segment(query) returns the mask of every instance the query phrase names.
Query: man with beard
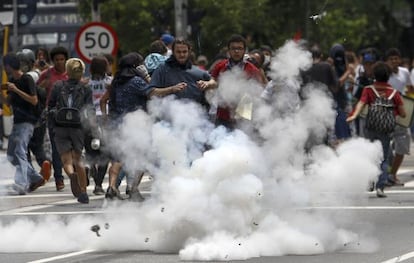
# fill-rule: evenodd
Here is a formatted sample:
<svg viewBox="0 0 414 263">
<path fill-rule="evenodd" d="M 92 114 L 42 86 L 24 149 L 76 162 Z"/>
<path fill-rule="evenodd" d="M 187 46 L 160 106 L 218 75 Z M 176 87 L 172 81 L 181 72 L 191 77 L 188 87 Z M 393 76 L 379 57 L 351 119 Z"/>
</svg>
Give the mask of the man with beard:
<svg viewBox="0 0 414 263">
<path fill-rule="evenodd" d="M 187 40 L 177 39 L 172 43 L 172 56 L 167 59 L 164 64 L 159 66 L 153 73 L 149 87 L 151 89 L 150 96 L 165 96 L 173 94 L 179 99 L 186 99 L 194 101 L 207 108 L 208 108 L 208 104 L 205 98 L 205 91 L 217 87 L 215 80 L 205 71 L 192 64 L 190 59 L 191 49 L 191 45 Z"/>
</svg>

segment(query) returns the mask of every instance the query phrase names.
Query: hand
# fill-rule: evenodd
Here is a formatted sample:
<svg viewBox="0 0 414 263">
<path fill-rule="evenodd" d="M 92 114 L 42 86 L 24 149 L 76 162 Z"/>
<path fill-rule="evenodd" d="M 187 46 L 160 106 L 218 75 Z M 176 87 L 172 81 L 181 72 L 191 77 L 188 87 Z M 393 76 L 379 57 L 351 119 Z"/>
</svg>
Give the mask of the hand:
<svg viewBox="0 0 414 263">
<path fill-rule="evenodd" d="M 13 92 L 17 90 L 18 89 L 14 83 L 9 82 L 5 83 L 7 84 L 7 90 L 9 91 L 13 91 Z"/>
<path fill-rule="evenodd" d="M 207 88 L 208 90 L 208 82 L 201 80 L 200 80 L 196 82 L 197 85 L 200 90 L 205 91 Z"/>
<path fill-rule="evenodd" d="M 346 119 L 346 122 L 351 122 L 355 120 L 356 118 L 356 116 L 354 115 L 351 116 Z"/>
<path fill-rule="evenodd" d="M 145 80 L 146 77 L 149 76 L 147 68 L 146 69 L 145 65 L 142 64 L 136 67 L 136 68 L 139 73 L 139 76 L 143 78 Z"/>
<path fill-rule="evenodd" d="M 172 87 L 172 93 L 175 93 L 183 90 L 187 87 L 187 83 L 183 82 L 181 82 L 177 84 L 173 86 Z"/>
</svg>

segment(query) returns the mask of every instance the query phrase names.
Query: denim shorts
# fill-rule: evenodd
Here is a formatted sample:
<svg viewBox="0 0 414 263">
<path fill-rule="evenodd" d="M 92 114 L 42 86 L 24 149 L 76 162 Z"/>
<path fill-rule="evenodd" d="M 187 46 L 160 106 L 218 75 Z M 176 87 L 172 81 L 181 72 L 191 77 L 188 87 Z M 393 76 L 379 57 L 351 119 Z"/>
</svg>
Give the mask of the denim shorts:
<svg viewBox="0 0 414 263">
<path fill-rule="evenodd" d="M 84 132 L 82 129 L 78 128 L 56 127 L 54 128 L 55 134 L 54 138 L 57 150 L 60 156 L 61 154 L 72 150 L 76 152 L 82 152 L 82 151 L 84 147 Z"/>
</svg>

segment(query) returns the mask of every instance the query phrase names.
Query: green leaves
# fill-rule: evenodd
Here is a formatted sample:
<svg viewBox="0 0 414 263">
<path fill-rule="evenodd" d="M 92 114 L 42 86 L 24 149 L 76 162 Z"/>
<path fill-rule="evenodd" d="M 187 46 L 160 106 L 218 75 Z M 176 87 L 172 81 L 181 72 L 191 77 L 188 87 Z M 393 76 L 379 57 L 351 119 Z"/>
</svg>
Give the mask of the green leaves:
<svg viewBox="0 0 414 263">
<path fill-rule="evenodd" d="M 410 9 L 406 0 L 385 0 L 371 1 L 349 0 L 280 0 L 276 1 L 268 0 L 219 0 L 188 0 L 189 19 L 188 23 L 192 29 L 189 39 L 193 41 L 196 54 L 203 53 L 211 58 L 219 52 L 220 48 L 225 47 L 227 40 L 232 33 L 239 33 L 252 39 L 248 48 L 257 48 L 264 44 L 269 45 L 276 49 L 282 45 L 287 39 L 291 39 L 298 30 L 311 43 L 318 42 L 326 53 L 334 43 L 341 43 L 347 48 L 357 50 L 362 47 L 370 46 L 385 47 L 398 46 L 398 39 L 404 27 L 394 18 Z M 159 0 L 155 1 L 147 0 L 107 0 L 101 4 L 101 21 L 111 24 L 117 32 L 120 40 L 120 47 L 123 53 L 134 50 L 146 54 L 150 44 L 153 40 L 158 39 L 163 32 L 167 30 L 174 34 L 174 0 Z M 80 11 L 86 17 L 90 17 L 91 0 L 80 0 Z M 315 15 L 321 15 L 319 19 L 310 19 Z"/>
</svg>

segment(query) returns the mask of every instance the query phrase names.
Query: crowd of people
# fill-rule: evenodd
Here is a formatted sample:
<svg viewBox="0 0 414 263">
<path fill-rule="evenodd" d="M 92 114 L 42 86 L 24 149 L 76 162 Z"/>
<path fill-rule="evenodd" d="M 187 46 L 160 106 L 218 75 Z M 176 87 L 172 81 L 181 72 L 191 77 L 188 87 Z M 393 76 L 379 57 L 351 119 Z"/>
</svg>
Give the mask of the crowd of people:
<svg viewBox="0 0 414 263">
<path fill-rule="evenodd" d="M 145 171 L 126 172 L 120 155 L 103 147 L 102 134 L 120 126 L 126 114 L 139 110 L 147 111 L 147 102 L 154 97 L 174 96 L 177 100 L 190 100 L 200 105 L 211 117 L 211 121 L 218 126 L 222 125 L 230 131 L 242 127 L 243 123 L 236 116 L 236 105 L 229 103 L 219 103 L 212 105 L 206 98 L 206 92 L 220 88 L 222 75 L 226 72 L 241 71 L 244 79 L 255 81 L 263 90 L 262 97 L 273 92 L 275 83 L 269 73 L 273 51 L 268 45 L 249 50 L 245 37 L 238 35 L 231 35 L 223 51 L 210 63 L 205 55 L 195 56 L 189 41 L 166 34 L 150 44 L 150 52 L 145 56 L 137 52 L 128 53 L 119 59 L 116 74 L 112 74 L 113 56 L 102 54 L 93 58 L 89 67 L 89 77 L 85 73 L 86 67 L 83 61 L 77 58 L 70 58 L 67 50 L 63 47 L 55 47 L 49 51 L 43 48 L 34 51 L 25 49 L 15 53 L 8 53 L 3 58 L 3 65 L 10 80 L 3 84 L 1 102 L 11 107 L 13 111 L 13 128 L 8 138 L 7 157 L 11 164 L 16 167 L 14 190 L 15 194 L 24 195 L 42 186 L 51 178 L 52 170 L 57 192 L 65 188 L 63 172 L 68 176 L 72 193 L 80 203 L 89 203 L 87 188 L 89 178 L 93 178 L 95 185 L 93 195 L 104 195 L 108 199 L 124 199 L 119 190 L 120 179 L 127 176 L 127 194 L 132 200 L 144 201 L 138 187 Z M 397 173 L 405 155 L 409 154 L 411 138 L 409 128 L 396 125 L 392 132 L 385 133 L 366 125 L 365 118 L 359 117 L 365 105 L 375 104 L 376 96 L 386 98 L 392 94 L 394 115 L 406 116 L 401 95 L 413 94 L 414 71 L 403 67 L 401 53 L 393 47 L 382 56 L 375 48 L 364 49 L 358 55 L 345 49 L 341 44 L 334 44 L 326 57 L 317 44 L 309 47 L 313 62 L 311 68 L 301 73 L 303 84 L 319 82 L 324 85 L 328 94 L 332 96 L 337 114 L 336 121 L 326 133 L 326 143 L 333 147 L 354 136 L 361 136 L 371 140 L 379 140 L 383 148 L 382 172 L 374 186 L 378 197 L 385 197 L 384 186 L 401 185 Z M 109 176 L 109 187 L 104 191 L 102 183 L 107 172 Z M 32 154 L 41 169 L 37 172 L 32 163 Z"/>
</svg>

